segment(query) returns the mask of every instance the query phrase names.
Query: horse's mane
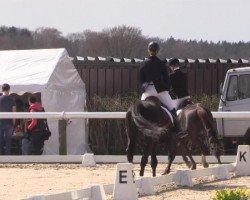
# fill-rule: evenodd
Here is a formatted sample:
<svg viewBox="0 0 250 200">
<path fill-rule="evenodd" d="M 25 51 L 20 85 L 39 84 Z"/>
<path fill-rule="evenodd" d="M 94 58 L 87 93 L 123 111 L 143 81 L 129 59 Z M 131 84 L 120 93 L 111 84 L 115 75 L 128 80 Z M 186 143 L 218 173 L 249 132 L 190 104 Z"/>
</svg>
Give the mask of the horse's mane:
<svg viewBox="0 0 250 200">
<path fill-rule="evenodd" d="M 167 132 L 168 124 L 166 121 L 166 116 L 163 110 L 159 104 L 152 101 L 138 101 L 132 106 L 131 111 L 132 117 L 136 125 L 140 132 L 141 132 L 145 135 L 151 137 L 156 140 L 159 140 L 161 136 Z"/>
</svg>

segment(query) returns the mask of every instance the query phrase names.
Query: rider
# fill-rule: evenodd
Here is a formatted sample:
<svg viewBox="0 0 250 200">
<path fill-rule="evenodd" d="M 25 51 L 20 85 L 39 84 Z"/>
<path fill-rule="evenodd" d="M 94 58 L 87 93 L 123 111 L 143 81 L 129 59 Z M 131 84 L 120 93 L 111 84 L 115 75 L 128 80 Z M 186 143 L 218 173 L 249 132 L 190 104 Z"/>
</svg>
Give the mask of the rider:
<svg viewBox="0 0 250 200">
<path fill-rule="evenodd" d="M 169 94 L 169 91 L 171 86 L 168 72 L 164 62 L 157 57 L 158 51 L 159 53 L 160 48 L 159 44 L 155 42 L 150 42 L 148 46 L 148 50 L 150 57 L 141 64 L 139 74 L 140 72 L 140 79 L 144 92 L 142 95 L 141 100 L 145 100 L 147 97 L 152 96 L 156 96 L 166 108 L 170 111 L 171 111 L 175 108 L 172 100 Z"/>
<path fill-rule="evenodd" d="M 175 104 L 175 108 L 178 109 L 180 105 L 184 103 L 184 101 L 188 101 L 187 100 L 191 101 L 191 99 L 188 92 L 187 85 L 187 78 L 186 73 L 185 73 L 180 69 L 179 64 L 179 60 L 176 58 L 172 58 L 169 62 L 170 69 L 173 71 L 170 74 L 170 78 L 172 89 L 173 95 L 177 98 L 175 99 L 174 100 Z"/>
<path fill-rule="evenodd" d="M 140 76 L 140 81 L 144 90 L 144 92 L 142 95 L 141 100 L 145 100 L 147 97 L 152 96 L 156 96 L 167 109 L 171 112 L 174 117 L 174 121 L 175 127 L 176 127 L 178 132 L 180 132 L 180 128 L 176 113 L 175 106 L 175 105 L 172 99 L 169 94 L 169 89 L 170 91 L 171 85 L 169 75 L 166 67 L 164 62 L 157 57 L 158 51 L 159 53 L 160 48 L 159 44 L 155 42 L 150 42 L 148 46 L 148 50 L 150 57 L 141 64 L 139 72 Z"/>
</svg>

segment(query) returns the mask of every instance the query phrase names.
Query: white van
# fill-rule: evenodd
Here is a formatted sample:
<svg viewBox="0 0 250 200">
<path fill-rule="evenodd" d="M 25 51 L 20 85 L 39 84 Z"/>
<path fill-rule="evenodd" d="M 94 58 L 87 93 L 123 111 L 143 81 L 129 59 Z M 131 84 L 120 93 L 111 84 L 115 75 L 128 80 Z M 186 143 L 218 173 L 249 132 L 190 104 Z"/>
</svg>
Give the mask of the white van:
<svg viewBox="0 0 250 200">
<path fill-rule="evenodd" d="M 250 111 L 250 67 L 246 67 L 242 68 L 237 68 L 228 70 L 224 82 L 223 87 L 221 91 L 221 97 L 218 111 L 228 112 L 233 111 Z M 225 149 L 231 148 L 232 149 L 243 142 L 243 137 L 250 126 L 250 119 L 217 119 L 217 127 L 219 135 L 224 141 Z"/>
</svg>

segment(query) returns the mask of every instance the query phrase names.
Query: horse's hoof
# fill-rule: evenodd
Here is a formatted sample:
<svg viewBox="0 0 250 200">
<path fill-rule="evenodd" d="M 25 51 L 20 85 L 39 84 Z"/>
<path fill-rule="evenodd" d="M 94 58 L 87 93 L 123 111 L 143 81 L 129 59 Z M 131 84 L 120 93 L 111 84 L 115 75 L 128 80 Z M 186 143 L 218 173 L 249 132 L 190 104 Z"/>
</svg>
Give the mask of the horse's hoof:
<svg viewBox="0 0 250 200">
<path fill-rule="evenodd" d="M 162 175 L 166 175 L 170 173 L 170 171 L 165 170 L 162 174 Z"/>
<path fill-rule="evenodd" d="M 196 170 L 196 165 L 192 165 L 191 170 Z"/>
<path fill-rule="evenodd" d="M 208 163 L 204 163 L 203 166 L 204 168 L 208 168 L 209 166 L 209 164 Z"/>
<path fill-rule="evenodd" d="M 187 162 L 186 164 L 188 168 L 191 168 L 192 167 L 192 163 L 191 162 Z"/>
</svg>

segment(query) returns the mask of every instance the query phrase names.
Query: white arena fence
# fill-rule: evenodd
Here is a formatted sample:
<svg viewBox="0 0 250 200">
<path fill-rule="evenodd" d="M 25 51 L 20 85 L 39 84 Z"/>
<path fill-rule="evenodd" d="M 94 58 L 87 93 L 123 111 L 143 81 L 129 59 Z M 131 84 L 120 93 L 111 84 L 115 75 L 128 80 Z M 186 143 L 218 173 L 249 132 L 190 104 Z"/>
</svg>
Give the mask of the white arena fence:
<svg viewBox="0 0 250 200">
<path fill-rule="evenodd" d="M 63 119 L 88 119 L 92 118 L 101 119 L 113 119 L 117 118 L 122 119 L 120 118 L 125 118 L 126 114 L 126 112 L 67 112 L 61 111 L 63 112 L 36 112 L 31 113 L 29 112 L 0 112 L 0 118 L 4 119 L 9 118 L 24 118 L 22 119 L 29 118 L 42 118 Z M 239 119 L 250 118 L 250 112 L 212 112 L 213 117 L 216 118 L 228 118 Z"/>
<path fill-rule="evenodd" d="M 76 119 L 88 119 L 92 118 L 101 119 L 116 119 L 114 118 L 122 119 L 126 117 L 126 112 L 67 112 L 61 111 L 63 112 L 41 112 L 37 113 L 33 112 L 34 113 L 26 112 L 0 112 L 0 118 L 15 118 L 19 119 L 32 118 L 48 118 L 61 120 Z M 9 163 L 13 162 L 22 163 L 30 163 L 34 162 L 47 163 L 82 163 L 82 155 L 66 155 L 68 156 L 60 155 L 47 155 L 45 156 L 0 156 L 0 163 Z M 212 112 L 214 118 L 235 118 L 239 119 L 244 118 L 250 118 L 250 112 Z M 111 163 L 126 162 L 126 156 L 121 156 L 95 155 L 95 161 L 99 163 L 104 163 L 106 162 Z M 234 157 L 230 156 L 221 156 L 222 162 L 226 163 L 233 162 Z M 207 161 L 211 163 L 215 163 L 217 162 L 214 156 L 208 156 Z M 158 158 L 159 162 L 167 162 L 166 156 L 159 156 Z M 182 162 L 182 157 L 177 156 L 174 163 L 178 163 Z M 140 156 L 135 156 L 135 162 L 138 163 L 140 162 Z M 200 156 L 194 156 L 194 158 L 197 162 L 201 160 Z"/>
</svg>

